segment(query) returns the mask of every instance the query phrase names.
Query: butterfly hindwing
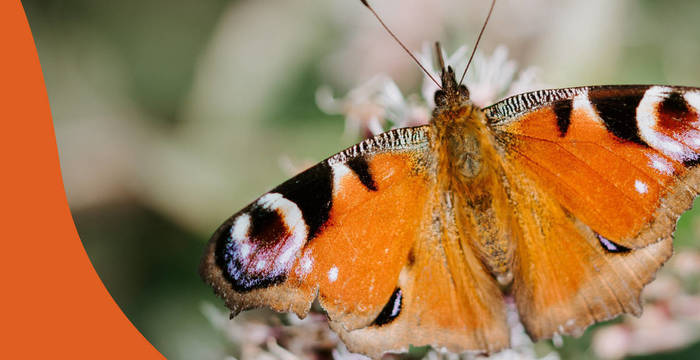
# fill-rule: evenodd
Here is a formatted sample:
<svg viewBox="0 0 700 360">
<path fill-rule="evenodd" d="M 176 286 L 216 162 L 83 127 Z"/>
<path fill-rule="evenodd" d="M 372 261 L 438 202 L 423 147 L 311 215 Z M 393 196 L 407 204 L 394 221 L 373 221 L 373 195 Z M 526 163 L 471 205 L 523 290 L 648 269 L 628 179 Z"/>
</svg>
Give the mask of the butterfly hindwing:
<svg viewBox="0 0 700 360">
<path fill-rule="evenodd" d="M 332 325 L 349 348 L 377 358 L 385 351 L 407 351 L 409 345 L 431 345 L 438 349 L 445 349 L 457 353 L 467 350 L 489 353 L 508 347 L 509 341 L 505 309 L 502 297 L 494 280 L 479 261 L 468 245 L 463 249 L 456 233 L 449 234 L 446 228 L 444 232 L 429 231 L 410 251 L 409 260 L 400 275 L 394 294 L 380 315 L 371 326 L 349 332 L 337 326 Z"/>
<path fill-rule="evenodd" d="M 672 255 L 672 239 L 670 235 L 642 248 L 630 249 L 605 239 L 564 209 L 555 198 L 533 183 L 522 179 L 512 179 L 514 208 L 520 223 L 519 232 L 515 238 L 518 251 L 514 257 L 513 271 L 514 275 L 512 291 L 522 321 L 531 336 L 536 340 L 550 338 L 556 334 L 579 335 L 592 323 L 610 319 L 621 313 L 631 313 L 637 315 L 641 313 L 640 293 L 643 287 L 652 280 L 657 270 Z"/>
<path fill-rule="evenodd" d="M 555 334 L 579 334 L 593 322 L 611 318 L 623 312 L 637 314 L 641 313 L 640 292 L 672 253 L 672 233 L 679 215 L 690 207 L 699 190 L 700 170 L 696 165 L 700 156 L 700 121 L 698 117 L 700 89 L 675 87 L 641 86 L 608 86 L 539 91 L 509 98 L 485 110 L 497 141 L 504 150 L 504 163 L 513 198 L 514 211 L 520 223 L 514 267 L 513 291 L 521 318 L 529 333 L 536 339 L 551 337 Z"/>
</svg>

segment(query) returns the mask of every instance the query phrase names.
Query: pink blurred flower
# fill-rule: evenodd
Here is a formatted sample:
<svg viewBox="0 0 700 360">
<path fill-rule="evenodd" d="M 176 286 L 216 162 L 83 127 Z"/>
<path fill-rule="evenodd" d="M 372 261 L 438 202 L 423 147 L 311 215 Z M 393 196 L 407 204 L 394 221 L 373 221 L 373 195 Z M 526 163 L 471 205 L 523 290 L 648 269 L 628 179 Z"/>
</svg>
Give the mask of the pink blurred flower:
<svg viewBox="0 0 700 360">
<path fill-rule="evenodd" d="M 643 299 L 647 302 L 644 306 L 644 312 L 639 318 L 625 316 L 622 323 L 605 326 L 595 331 L 592 342 L 592 347 L 595 354 L 602 359 L 618 359 L 632 355 L 644 355 L 679 349 L 700 340 L 700 295 L 692 294 L 691 289 L 685 289 L 684 284 L 693 283 L 693 279 L 700 271 L 700 250 L 680 250 L 659 273 L 656 280 L 647 285 L 642 294 Z"/>
<path fill-rule="evenodd" d="M 342 98 L 335 98 L 328 87 L 323 87 L 318 90 L 316 96 L 318 106 L 325 112 L 331 114 L 341 114 L 345 116 L 345 136 L 366 138 L 383 132 L 391 128 L 415 126 L 429 123 L 431 111 L 434 106 L 433 96 L 438 87 L 426 74 L 421 89 L 420 96 L 416 94 L 405 97 L 394 81 L 385 75 L 377 75 L 365 83 L 352 90 Z M 470 89 L 472 102 L 483 108 L 507 96 L 544 87 L 542 83 L 538 82 L 536 70 L 532 67 L 518 73 L 515 62 L 507 58 L 507 49 L 500 45 L 491 56 L 484 56 L 478 50 L 463 83 Z M 464 69 L 469 55 L 467 47 L 463 46 L 449 56 L 443 55 L 447 64 L 454 68 L 459 77 Z M 415 55 L 435 79 L 440 79 L 439 71 L 434 64 L 433 47 L 425 44 L 421 52 Z"/>
</svg>

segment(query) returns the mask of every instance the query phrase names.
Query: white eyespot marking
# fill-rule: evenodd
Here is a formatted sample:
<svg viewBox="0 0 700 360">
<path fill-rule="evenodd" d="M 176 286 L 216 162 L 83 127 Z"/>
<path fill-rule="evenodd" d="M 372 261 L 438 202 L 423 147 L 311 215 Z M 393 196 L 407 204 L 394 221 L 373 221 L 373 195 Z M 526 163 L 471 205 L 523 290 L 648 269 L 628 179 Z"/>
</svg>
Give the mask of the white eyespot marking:
<svg viewBox="0 0 700 360">
<path fill-rule="evenodd" d="M 280 249 L 279 255 L 275 261 L 275 269 L 281 273 L 284 270 L 288 270 L 293 262 L 293 256 L 302 248 L 307 236 L 307 228 L 300 209 L 295 203 L 285 198 L 280 193 L 269 193 L 262 196 L 257 202 L 260 206 L 272 211 L 276 211 L 281 216 L 284 223 L 288 228 L 291 235 L 284 239 L 279 240 L 283 244 Z"/>
<path fill-rule="evenodd" d="M 660 173 L 664 175 L 673 175 L 674 171 L 672 164 L 668 161 L 662 157 L 656 154 L 647 154 L 650 161 L 649 166 L 656 170 Z"/>
<path fill-rule="evenodd" d="M 588 97 L 588 92 L 587 92 L 576 95 L 573 99 L 573 110 L 584 111 L 590 118 L 600 122 L 600 119 L 592 105 Z"/>
<path fill-rule="evenodd" d="M 638 193 L 643 194 L 647 193 L 648 189 L 648 188 L 647 184 L 639 180 L 635 180 L 635 189 Z"/>
<path fill-rule="evenodd" d="M 683 136 L 683 142 L 697 151 L 699 147 L 700 149 L 700 131 L 694 130 L 688 130 Z"/>
<path fill-rule="evenodd" d="M 351 169 L 343 163 L 336 162 L 330 164 L 332 169 L 333 177 L 333 188 L 334 194 L 341 190 L 342 182 L 346 175 L 350 173 Z"/>
<path fill-rule="evenodd" d="M 235 239 L 242 239 L 246 237 L 251 225 L 251 216 L 245 213 L 237 217 L 231 230 L 231 236 Z"/>
<path fill-rule="evenodd" d="M 668 157 L 680 162 L 693 159 L 697 156 L 694 151 L 673 138 L 657 131 L 658 107 L 672 92 L 671 88 L 659 86 L 655 86 L 648 89 L 645 93 L 636 110 L 636 116 L 638 128 L 641 136 L 644 141 L 652 147 L 658 150 Z"/>
<path fill-rule="evenodd" d="M 236 218 L 230 232 L 230 238 L 235 250 L 233 257 L 239 264 L 236 271 L 250 275 L 261 276 L 277 276 L 289 271 L 294 262 L 296 257 L 306 240 L 308 231 L 300 209 L 295 203 L 285 198 L 280 193 L 268 193 L 259 198 L 253 206 L 259 209 L 254 212 L 243 213 Z M 274 225 L 265 225 L 278 227 L 272 233 L 280 233 L 279 238 L 257 238 L 264 235 L 250 233 L 256 222 L 262 220 L 257 216 L 262 217 L 276 220 Z M 261 242 L 265 243 L 264 247 L 260 246 Z"/>
<path fill-rule="evenodd" d="M 249 256 L 251 249 L 251 247 L 249 243 L 242 243 L 240 249 L 240 255 L 242 258 L 246 258 Z"/>
<path fill-rule="evenodd" d="M 256 203 L 261 207 L 271 210 L 279 209 L 281 204 L 277 204 L 279 201 L 284 199 L 283 195 L 279 193 L 267 193 L 259 198 Z"/>
<path fill-rule="evenodd" d="M 330 283 L 332 283 L 336 281 L 338 277 L 338 268 L 335 266 L 333 266 L 328 272 L 328 278 Z"/>
</svg>

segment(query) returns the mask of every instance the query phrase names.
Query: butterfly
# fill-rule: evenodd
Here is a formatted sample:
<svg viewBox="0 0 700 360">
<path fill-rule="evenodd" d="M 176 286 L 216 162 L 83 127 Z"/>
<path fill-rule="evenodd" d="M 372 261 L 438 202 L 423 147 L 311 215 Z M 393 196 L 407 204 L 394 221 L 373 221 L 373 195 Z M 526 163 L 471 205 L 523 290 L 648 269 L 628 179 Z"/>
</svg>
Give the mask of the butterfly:
<svg viewBox="0 0 700 360">
<path fill-rule="evenodd" d="M 263 306 L 304 317 L 317 297 L 332 326 L 350 350 L 378 358 L 384 353 L 406 351 L 410 345 L 430 345 L 455 352 L 472 351 L 492 353 L 510 346 L 505 296 L 512 297 L 525 330 L 536 341 L 561 334 L 579 335 L 590 325 L 624 313 L 641 314 L 640 292 L 672 253 L 672 236 L 678 217 L 691 206 L 700 188 L 700 88 L 638 85 L 577 87 L 536 91 L 513 96 L 483 109 L 472 104 L 468 89 L 457 81 L 453 69 L 442 65 L 440 90 L 435 93 L 435 107 L 429 125 L 391 130 L 365 140 L 330 157 L 271 190 L 225 221 L 210 239 L 200 266 L 201 275 L 234 313 Z"/>
</svg>

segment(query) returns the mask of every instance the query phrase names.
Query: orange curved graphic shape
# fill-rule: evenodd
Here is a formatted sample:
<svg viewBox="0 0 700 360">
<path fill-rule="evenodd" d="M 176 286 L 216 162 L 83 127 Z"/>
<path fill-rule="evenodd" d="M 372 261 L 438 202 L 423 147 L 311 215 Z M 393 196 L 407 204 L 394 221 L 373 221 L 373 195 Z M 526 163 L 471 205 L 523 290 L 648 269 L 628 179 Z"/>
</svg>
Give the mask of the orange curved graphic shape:
<svg viewBox="0 0 700 360">
<path fill-rule="evenodd" d="M 2 49 L 0 60 L 0 117 L 2 124 L 0 147 L 2 174 L 2 260 L 2 282 L 3 358 L 39 358 L 160 359 L 164 358 L 139 332 L 125 316 L 109 294 L 89 261 L 73 222 L 66 198 L 60 171 L 58 155 L 47 94 L 36 49 L 22 5 L 19 1 L 1 1 L 0 6 L 0 42 Z"/>
</svg>

